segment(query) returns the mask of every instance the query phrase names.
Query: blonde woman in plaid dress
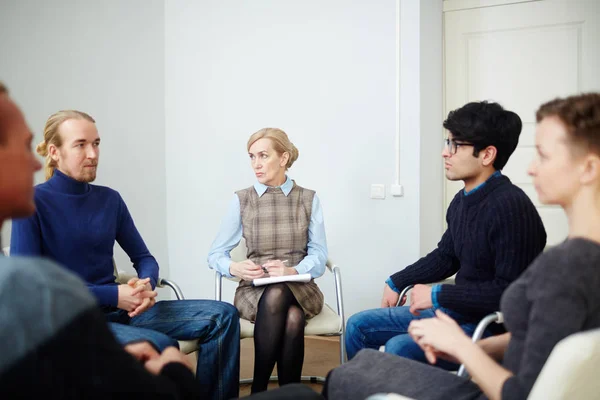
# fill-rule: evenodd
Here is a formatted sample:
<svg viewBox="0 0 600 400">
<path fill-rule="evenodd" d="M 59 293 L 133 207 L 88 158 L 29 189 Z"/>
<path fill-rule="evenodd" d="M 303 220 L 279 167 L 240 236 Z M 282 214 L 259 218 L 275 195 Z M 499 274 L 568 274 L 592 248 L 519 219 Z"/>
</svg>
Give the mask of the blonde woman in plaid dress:
<svg viewBox="0 0 600 400">
<path fill-rule="evenodd" d="M 280 385 L 300 381 L 304 352 L 304 328 L 307 320 L 318 314 L 323 306 L 323 295 L 312 279 L 309 283 L 281 283 L 258 287 L 252 287 L 252 281 L 257 278 L 309 273 L 313 279 L 323 275 L 326 266 L 327 252 L 323 215 L 319 200 L 314 191 L 299 186 L 287 176 L 286 172 L 298 157 L 298 151 L 283 131 L 275 128 L 264 128 L 253 134 L 248 141 L 247 148 L 252 168 L 257 178 L 257 183 L 250 187 L 236 192 L 210 251 L 208 259 L 209 266 L 226 276 L 240 278 L 234 301 L 241 317 L 254 322 L 255 363 L 252 393 L 266 390 L 271 373 L 276 362 Z M 243 236 L 247 247 L 247 260 L 240 262 L 232 262 L 229 253 L 238 244 Z"/>
</svg>

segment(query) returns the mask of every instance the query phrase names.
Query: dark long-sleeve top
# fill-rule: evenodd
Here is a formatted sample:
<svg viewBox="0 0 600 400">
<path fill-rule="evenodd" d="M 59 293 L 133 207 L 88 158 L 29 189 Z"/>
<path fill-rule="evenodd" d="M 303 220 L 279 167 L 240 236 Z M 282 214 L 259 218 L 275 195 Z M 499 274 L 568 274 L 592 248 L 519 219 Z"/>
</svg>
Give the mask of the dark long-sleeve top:
<svg viewBox="0 0 600 400">
<path fill-rule="evenodd" d="M 151 374 L 116 342 L 106 323 L 105 318 L 81 280 L 61 267 L 47 260 L 28 257 L 0 257 L 0 355 L 0 399 L 14 399 L 53 398 L 62 399 L 108 399 L 127 398 L 162 399 L 194 399 L 209 398 L 196 381 L 191 371 L 180 363 L 167 363 L 158 375 Z"/>
<path fill-rule="evenodd" d="M 118 287 L 114 281 L 113 252 L 115 239 L 129 256 L 140 278 L 150 277 L 152 286 L 155 287 L 158 279 L 158 264 L 149 251 L 137 229 L 125 203 L 117 191 L 109 188 L 77 181 L 56 170 L 53 176 L 46 182 L 35 187 L 36 213 L 26 219 L 13 219 L 10 250 L 12 255 L 45 256 L 66 267 L 84 280 L 101 306 L 116 306 L 118 301 Z"/>
<path fill-rule="evenodd" d="M 533 203 L 521 189 L 511 183 L 508 177 L 501 175 L 488 179 L 485 185 L 473 192 L 467 194 L 462 190 L 456 194 L 447 211 L 447 221 L 448 227 L 436 249 L 416 262 L 390 277 L 396 288 L 401 289 L 411 284 L 436 282 L 456 274 L 455 285 L 442 285 L 436 295 L 438 305 L 458 312 L 467 318 L 475 320 L 499 309 L 501 295 L 511 282 L 515 280 L 544 248 L 546 241 L 546 233 L 539 215 Z"/>
<path fill-rule="evenodd" d="M 515 374 L 503 384 L 502 398 L 513 400 L 526 399 L 552 350 L 558 342 L 571 334 L 600 327 L 600 244 L 584 239 L 571 239 L 548 250 L 538 257 L 527 271 L 507 289 L 502 298 L 501 309 L 504 315 L 505 325 L 511 334 L 511 338 L 504 356 L 503 365 Z"/>
</svg>

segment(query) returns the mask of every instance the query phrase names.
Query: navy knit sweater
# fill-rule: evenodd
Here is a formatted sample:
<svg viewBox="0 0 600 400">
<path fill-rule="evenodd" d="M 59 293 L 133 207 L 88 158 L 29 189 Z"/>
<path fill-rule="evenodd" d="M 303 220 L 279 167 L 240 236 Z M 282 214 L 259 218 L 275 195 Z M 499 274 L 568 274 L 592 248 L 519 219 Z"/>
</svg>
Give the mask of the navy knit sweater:
<svg viewBox="0 0 600 400">
<path fill-rule="evenodd" d="M 463 190 L 456 194 L 447 211 L 447 221 L 448 227 L 436 249 L 413 264 L 391 276 L 392 281 L 397 288 L 401 289 L 411 284 L 436 282 L 456 274 L 455 285 L 442 285 L 437 297 L 439 305 L 457 312 L 468 318 L 476 320 L 492 312 L 499 310 L 500 297 L 509 284 L 516 279 L 545 247 L 546 233 L 539 215 L 533 203 L 521 189 L 512 184 L 506 176 L 499 176 L 488 180 L 485 185 L 466 196 Z"/>
<path fill-rule="evenodd" d="M 116 306 L 118 301 L 118 288 L 115 282 L 113 262 L 113 251 L 116 240 L 129 256 L 140 278 L 150 277 L 153 288 L 156 284 L 158 277 L 158 264 L 145 245 L 123 200 L 118 192 L 106 187 L 93 185 L 77 181 L 56 170 L 52 178 L 36 187 L 35 194 L 36 213 L 29 218 L 13 220 L 11 239 L 11 255 L 45 256 L 64 266 L 82 278 L 96 297 L 100 306 Z"/>
</svg>

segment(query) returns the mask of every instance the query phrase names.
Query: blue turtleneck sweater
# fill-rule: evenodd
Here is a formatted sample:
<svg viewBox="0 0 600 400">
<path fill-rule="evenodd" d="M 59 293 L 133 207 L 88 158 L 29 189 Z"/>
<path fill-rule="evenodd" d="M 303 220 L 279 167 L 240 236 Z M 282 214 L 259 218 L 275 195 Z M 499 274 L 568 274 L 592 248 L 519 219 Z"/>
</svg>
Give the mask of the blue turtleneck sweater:
<svg viewBox="0 0 600 400">
<path fill-rule="evenodd" d="M 11 255 L 31 255 L 47 257 L 66 267 L 81 277 L 95 296 L 100 306 L 117 306 L 118 298 L 118 288 L 114 281 L 113 250 L 116 240 L 129 256 L 140 278 L 150 277 L 153 288 L 158 280 L 158 264 L 147 248 L 135 225 L 126 205 L 118 192 L 109 188 L 77 181 L 56 170 L 52 178 L 36 187 L 35 194 L 36 213 L 30 217 L 12 221 Z"/>
</svg>

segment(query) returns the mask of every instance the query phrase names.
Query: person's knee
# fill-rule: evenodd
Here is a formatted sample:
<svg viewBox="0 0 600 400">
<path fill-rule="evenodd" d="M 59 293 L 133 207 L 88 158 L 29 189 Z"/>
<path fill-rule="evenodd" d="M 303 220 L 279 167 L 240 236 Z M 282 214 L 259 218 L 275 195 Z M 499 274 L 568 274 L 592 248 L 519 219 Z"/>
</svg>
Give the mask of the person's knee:
<svg viewBox="0 0 600 400">
<path fill-rule="evenodd" d="M 292 306 L 288 311 L 286 323 L 286 332 L 291 333 L 303 333 L 305 325 L 305 317 L 304 313 L 302 309 L 296 306 Z"/>
<path fill-rule="evenodd" d="M 352 315 L 348 320 L 346 326 L 346 335 L 350 337 L 354 337 L 360 334 L 364 325 L 366 314 L 365 316 L 365 311 Z"/>
<path fill-rule="evenodd" d="M 223 316 L 226 319 L 232 320 L 236 320 L 239 319 L 239 315 L 238 311 L 236 307 L 229 303 L 223 302 L 218 302 L 219 308 L 220 306 L 219 314 Z"/>
<path fill-rule="evenodd" d="M 268 287 L 263 294 L 260 300 L 259 305 L 259 309 L 263 309 L 264 311 L 271 315 L 286 312 L 289 306 L 289 303 L 285 301 L 286 290 L 290 290 L 285 286 L 280 284 L 276 284 Z"/>
<path fill-rule="evenodd" d="M 422 359 L 425 356 L 419 345 L 407 334 L 396 336 L 388 340 L 385 344 L 385 353 L 393 354 L 407 358 L 418 360 Z"/>
<path fill-rule="evenodd" d="M 179 344 L 177 340 L 166 335 L 156 331 L 151 333 L 147 331 L 137 339 L 125 342 L 121 341 L 122 345 L 126 345 L 131 343 L 147 341 L 160 353 L 169 347 L 175 347 L 179 349 Z"/>
<path fill-rule="evenodd" d="M 234 329 L 238 329 L 239 325 L 239 315 L 238 311 L 236 307 L 228 303 L 222 302 L 216 302 L 216 305 L 218 308 L 217 312 L 220 325 L 224 327 L 228 330 Z"/>
</svg>

